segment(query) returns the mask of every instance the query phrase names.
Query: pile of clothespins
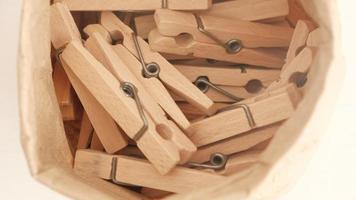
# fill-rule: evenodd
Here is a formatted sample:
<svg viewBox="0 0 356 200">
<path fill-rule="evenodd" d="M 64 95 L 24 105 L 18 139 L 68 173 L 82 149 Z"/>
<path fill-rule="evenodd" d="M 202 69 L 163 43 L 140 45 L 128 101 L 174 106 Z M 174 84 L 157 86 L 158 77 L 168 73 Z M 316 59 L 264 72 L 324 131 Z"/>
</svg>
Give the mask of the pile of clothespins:
<svg viewBox="0 0 356 200">
<path fill-rule="evenodd" d="M 91 176 L 109 180 L 113 183 L 137 190 L 150 197 L 158 197 L 175 193 L 181 193 L 208 186 L 213 182 L 223 181 L 232 175 L 245 172 L 258 162 L 259 157 L 281 125 L 293 114 L 303 95 L 303 88 L 308 84 L 308 74 L 317 50 L 320 31 L 312 21 L 298 20 L 300 16 L 288 21 L 290 4 L 288 0 L 238 0 L 213 2 L 209 0 L 142 0 L 136 1 L 102 0 L 61 0 L 51 4 L 51 34 L 54 72 L 53 79 L 69 142 L 75 156 L 74 169 Z"/>
</svg>

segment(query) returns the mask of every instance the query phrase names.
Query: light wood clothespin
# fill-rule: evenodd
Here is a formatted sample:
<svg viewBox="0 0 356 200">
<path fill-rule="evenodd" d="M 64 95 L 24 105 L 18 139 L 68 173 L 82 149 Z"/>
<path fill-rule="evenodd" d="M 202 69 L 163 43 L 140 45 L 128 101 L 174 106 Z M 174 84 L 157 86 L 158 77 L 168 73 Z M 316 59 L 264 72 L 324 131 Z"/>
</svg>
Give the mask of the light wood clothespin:
<svg viewBox="0 0 356 200">
<path fill-rule="evenodd" d="M 210 82 L 206 77 L 202 77 L 198 79 L 195 83 L 200 90 L 206 94 L 214 103 L 232 103 L 239 102 L 245 99 L 250 98 L 265 91 L 265 88 L 261 85 L 259 81 L 255 81 L 251 84 L 249 84 L 249 87 L 251 87 L 251 91 L 248 87 L 233 86 L 215 85 Z M 177 95 L 173 92 L 171 90 L 171 94 L 174 100 L 180 102 L 184 102 L 184 99 Z"/>
<path fill-rule="evenodd" d="M 278 79 L 281 70 L 271 69 L 266 69 L 249 66 L 242 65 L 238 66 L 202 66 L 186 65 L 182 65 L 176 64 L 178 65 L 174 65 L 178 70 L 192 82 L 194 82 L 201 77 L 207 77 L 212 84 L 218 85 L 231 86 L 248 87 L 249 83 L 253 82 L 254 79 L 260 81 L 262 86 L 265 86 Z"/>
<path fill-rule="evenodd" d="M 89 37 L 95 33 L 96 32 L 102 36 L 109 44 L 113 44 L 111 43 L 113 42 L 111 37 L 107 30 L 101 25 L 99 24 L 91 24 L 87 26 L 83 29 L 83 30 L 85 34 Z"/>
<path fill-rule="evenodd" d="M 56 94 L 57 100 L 58 101 L 63 121 L 71 121 L 76 120 L 81 117 L 80 116 L 81 112 L 81 107 L 75 94 L 74 93 L 72 86 L 64 70 L 61 65 L 57 62 L 55 62 L 53 72 L 53 82 Z"/>
<path fill-rule="evenodd" d="M 234 1 L 228 1 L 214 4 L 209 10 L 205 11 L 201 11 L 200 13 L 213 16 L 220 17 L 250 21 L 261 21 L 266 22 L 279 21 L 284 19 L 288 15 L 289 11 L 288 0 L 236 0 Z"/>
<path fill-rule="evenodd" d="M 177 104 L 183 112 L 186 115 L 190 115 L 188 114 L 194 115 L 205 116 L 205 114 L 198 109 L 193 106 L 190 104 L 186 102 L 177 102 Z M 215 110 L 219 110 L 232 104 L 222 103 L 215 103 L 214 106 L 217 109 Z"/>
<path fill-rule="evenodd" d="M 263 142 L 268 140 L 274 136 L 274 135 L 279 129 L 282 123 L 277 123 L 269 126 L 250 131 L 244 134 L 235 136 L 212 144 L 200 147 L 196 153 L 191 157 L 190 162 L 199 163 L 204 163 L 210 160 L 211 156 L 215 153 L 220 153 L 225 155 L 229 155 L 238 153 L 249 149 Z"/>
<path fill-rule="evenodd" d="M 99 62 L 78 42 L 70 42 L 61 55 L 61 59 L 65 69 L 70 76 L 75 77 L 77 81 L 83 84 L 88 90 L 106 110 L 119 125 L 126 134 L 132 139 L 136 141 L 138 146 L 142 152 L 161 174 L 166 174 L 174 168 L 176 164 L 181 162 L 182 154 L 186 153 L 182 146 L 177 146 L 176 141 L 182 141 L 179 134 L 173 134 L 178 130 L 172 130 L 164 125 L 157 125 L 143 108 L 142 103 L 138 96 L 136 87 L 130 83 L 121 83 Z"/>
<path fill-rule="evenodd" d="M 60 1 L 67 3 L 70 9 L 74 11 L 149 11 L 154 10 L 159 8 L 163 8 L 175 10 L 205 10 L 210 8 L 212 4 L 212 0 L 128 0 L 130 1 L 122 0 L 55 0 Z"/>
<path fill-rule="evenodd" d="M 156 24 L 155 23 L 153 13 L 152 15 L 148 15 L 138 16 L 134 18 L 135 26 L 135 28 L 137 35 L 144 39 L 148 39 L 148 34 L 149 36 L 150 31 L 156 28 Z"/>
<path fill-rule="evenodd" d="M 306 44 L 309 34 L 313 29 L 311 22 L 307 21 L 300 20 L 297 24 L 288 50 L 286 58 L 286 66 L 293 60 L 306 45 Z M 284 69 L 285 68 L 282 68 L 282 72 Z"/>
<path fill-rule="evenodd" d="M 81 125 L 78 142 L 77 147 L 77 149 L 85 149 L 89 148 L 92 136 L 93 136 L 94 129 L 92 125 L 86 112 L 84 112 L 82 118 Z"/>
<path fill-rule="evenodd" d="M 50 11 L 51 19 L 50 17 L 51 25 L 51 38 L 52 44 L 55 49 L 59 49 L 73 40 L 81 41 L 81 35 L 68 8 L 66 4 L 60 3 L 56 3 L 51 5 Z"/>
<path fill-rule="evenodd" d="M 87 150 L 78 150 L 76 154 L 74 166 L 75 170 L 86 173 L 86 174 L 102 178 L 107 180 L 111 180 L 115 183 L 120 184 L 127 184 L 145 187 L 177 193 L 182 193 L 191 191 L 197 188 L 208 186 L 213 182 L 216 183 L 225 180 L 225 177 L 207 172 L 181 167 L 177 167 L 168 174 L 164 175 L 160 175 L 146 160 L 123 156 L 114 156 L 99 152 Z"/>
<path fill-rule="evenodd" d="M 186 56 L 190 55 L 199 58 L 206 58 L 215 60 L 224 61 L 235 63 L 239 63 L 279 69 L 284 65 L 284 57 L 279 54 L 272 52 L 267 48 L 259 48 L 255 49 L 245 48 L 241 48 L 240 44 L 236 41 L 231 40 L 231 48 L 236 50 L 238 53 L 230 53 L 226 52 L 226 48 L 221 44 L 213 44 L 198 42 L 194 40 L 189 34 L 182 34 L 176 37 L 168 37 L 162 35 L 155 29 L 150 32 L 149 37 L 149 43 L 151 48 L 156 51 L 163 53 L 167 53 L 181 55 Z"/>
<path fill-rule="evenodd" d="M 76 26 L 68 8 L 63 3 L 56 3 L 51 6 L 51 38 L 53 46 L 58 50 L 58 62 L 60 62 L 67 74 L 69 79 L 75 90 L 97 134 L 108 153 L 114 153 L 128 145 L 127 141 L 108 112 L 104 109 L 96 99 L 81 82 L 80 80 L 67 70 L 65 65 L 61 60 L 59 55 L 66 45 L 72 42 L 74 42 L 81 46 L 81 39 L 79 31 Z"/>
<path fill-rule="evenodd" d="M 175 37 L 185 33 L 190 34 L 193 40 L 197 42 L 212 44 L 216 44 L 218 40 L 227 44 L 240 45 L 240 48 L 280 47 L 287 47 L 290 43 L 293 32 L 292 28 L 279 27 L 270 25 L 234 19 L 221 18 L 207 15 L 195 15 L 191 13 L 167 10 L 163 9 L 159 9 L 155 12 L 154 17 L 159 33 L 164 36 Z M 227 50 L 236 51 L 233 47 Z"/>
<path fill-rule="evenodd" d="M 182 112 L 167 92 L 166 97 L 163 99 L 164 93 L 158 93 L 161 91 L 167 91 L 158 79 L 148 79 L 142 76 L 142 67 L 139 61 L 124 47 L 120 44 L 112 46 L 102 40 L 101 36 L 97 34 L 93 36 L 86 41 L 86 46 L 89 50 L 100 62 L 104 64 L 111 73 L 114 74 L 117 79 L 121 81 L 125 81 L 133 83 L 139 91 L 139 94 L 145 108 L 155 119 L 156 123 L 161 123 L 166 124 L 167 120 L 164 112 L 159 105 L 160 104 L 163 108 L 182 129 L 186 129 L 190 126 L 190 122 L 186 118 Z"/>
<path fill-rule="evenodd" d="M 199 88 L 203 92 L 211 99 L 215 102 L 236 102 L 253 96 L 264 91 L 273 81 L 278 80 L 280 70 L 265 69 L 253 67 L 246 67 L 241 65 L 240 67 L 234 66 L 208 66 L 206 67 L 202 66 L 180 65 L 175 65 L 176 68 Z M 181 98 L 174 96 L 175 100 L 181 100 Z"/>
<path fill-rule="evenodd" d="M 294 85 L 290 85 L 278 90 L 269 92 L 264 94 L 259 97 L 255 97 L 251 99 L 248 99 L 229 108 L 224 109 L 214 116 L 199 121 L 192 124 L 188 132 L 188 136 L 198 147 L 213 143 L 251 130 L 285 120 L 293 114 L 301 98 L 299 91 L 295 87 Z"/>
<path fill-rule="evenodd" d="M 327 35 L 327 31 L 322 28 L 317 28 L 309 34 L 307 41 L 307 46 L 310 47 L 318 47 L 324 43 L 327 42 L 325 35 Z"/>
<path fill-rule="evenodd" d="M 90 145 L 90 149 L 98 151 L 102 151 L 103 152 L 105 148 L 104 147 L 95 131 L 92 134 L 92 139 Z"/>
<path fill-rule="evenodd" d="M 286 64 L 286 65 L 282 71 L 279 79 L 271 84 L 267 89 L 268 91 L 283 87 L 289 83 L 293 83 L 300 88 L 301 87 L 303 87 L 306 83 L 309 70 L 313 63 L 313 59 L 316 53 L 316 49 L 312 47 L 306 47 L 293 59 L 292 59 L 290 63 Z"/>
<path fill-rule="evenodd" d="M 106 42 L 104 38 L 98 33 L 93 33 L 85 43 L 85 46 L 98 61 L 102 63 L 104 67 L 113 74 L 120 83 L 131 83 L 136 87 L 137 91 L 138 98 L 140 99 L 142 107 L 151 118 L 155 124 L 156 127 L 161 127 L 168 134 L 172 134 L 175 136 L 168 136 L 172 141 L 179 149 L 181 158 L 180 159 L 180 163 L 185 163 L 191 156 L 196 150 L 196 148 L 194 145 L 176 125 L 176 124 L 171 121 L 167 119 L 166 114 L 146 90 L 139 80 L 135 76 L 130 70 L 130 67 L 122 60 L 118 56 L 115 52 L 110 44 Z M 183 128 L 188 128 L 190 125 L 187 120 L 187 125 L 183 123 Z"/>
<path fill-rule="evenodd" d="M 154 97 L 157 100 L 165 98 L 162 94 L 166 94 L 166 92 L 161 92 L 164 90 L 163 85 L 175 92 L 208 115 L 215 113 L 213 109 L 213 102 L 204 94 L 198 89 L 172 65 L 158 53 L 152 51 L 147 43 L 141 38 L 136 36 L 136 35 L 129 27 L 124 24 L 111 12 L 103 12 L 101 16 L 101 23 L 111 34 L 112 38 L 116 38 L 118 36 L 124 36 L 123 44 L 131 53 L 137 57 L 137 59 L 141 64 L 141 68 L 138 75 L 138 71 L 134 70 L 136 75 L 141 81 L 143 78 L 150 79 L 156 79 L 161 82 L 161 86 L 155 88 L 151 83 L 149 91 L 153 92 L 154 90 L 158 90 L 159 94 Z M 158 102 L 163 108 L 164 102 Z M 126 55 L 120 58 L 125 59 Z M 164 110 L 168 113 L 168 108 Z"/>
</svg>

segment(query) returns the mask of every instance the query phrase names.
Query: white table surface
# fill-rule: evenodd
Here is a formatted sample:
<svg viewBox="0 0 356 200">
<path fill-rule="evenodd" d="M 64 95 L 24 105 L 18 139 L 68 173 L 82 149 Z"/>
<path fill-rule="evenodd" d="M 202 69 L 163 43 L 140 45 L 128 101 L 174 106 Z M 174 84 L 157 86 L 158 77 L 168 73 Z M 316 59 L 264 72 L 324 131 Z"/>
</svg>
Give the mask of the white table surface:
<svg viewBox="0 0 356 200">
<path fill-rule="evenodd" d="M 356 69 L 354 65 L 356 64 L 356 30 L 355 26 L 356 14 L 356 2 L 348 0 L 338 0 L 339 7 L 342 19 L 343 37 L 343 46 L 347 69 L 347 76 L 345 81 L 345 85 L 341 93 L 337 109 L 330 124 L 327 135 L 322 142 L 317 153 L 311 161 L 306 172 L 301 178 L 296 186 L 289 192 L 280 199 L 285 200 L 317 199 L 330 200 L 356 200 L 356 129 L 352 126 L 355 122 L 356 110 Z M 0 108 L 1 112 L 0 117 L 1 136 L 0 143 L 0 199 L 49 199 L 53 200 L 60 199 L 68 199 L 54 192 L 33 180 L 30 175 L 19 142 L 19 129 L 18 118 L 16 68 L 16 62 L 21 4 L 20 0 L 0 0 L 0 36 L 1 40 L 0 53 Z"/>
</svg>

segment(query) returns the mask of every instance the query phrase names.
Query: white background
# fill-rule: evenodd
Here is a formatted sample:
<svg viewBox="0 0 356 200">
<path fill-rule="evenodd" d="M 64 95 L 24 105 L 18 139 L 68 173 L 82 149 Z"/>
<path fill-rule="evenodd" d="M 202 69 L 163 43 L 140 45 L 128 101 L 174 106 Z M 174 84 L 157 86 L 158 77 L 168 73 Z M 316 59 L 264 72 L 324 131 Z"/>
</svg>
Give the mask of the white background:
<svg viewBox="0 0 356 200">
<path fill-rule="evenodd" d="M 356 2 L 348 0 L 339 0 L 338 3 L 341 17 L 343 33 L 343 46 L 347 70 L 345 85 L 341 93 L 337 109 L 329 126 L 328 132 L 321 145 L 318 152 L 310 163 L 306 172 L 301 178 L 296 186 L 281 199 L 285 200 L 299 200 L 303 199 L 312 200 L 318 199 L 329 200 L 356 200 L 356 129 L 355 125 L 356 107 L 356 69 L 354 65 L 356 64 L 356 10 L 355 8 Z M 17 98 L 16 64 L 19 30 L 19 23 L 21 6 L 20 0 L 0 0 L 0 37 L 1 41 L 0 48 L 0 123 L 1 130 L 0 137 L 0 199 L 67 199 L 33 180 L 30 176 L 19 142 L 19 132 Z"/>
</svg>

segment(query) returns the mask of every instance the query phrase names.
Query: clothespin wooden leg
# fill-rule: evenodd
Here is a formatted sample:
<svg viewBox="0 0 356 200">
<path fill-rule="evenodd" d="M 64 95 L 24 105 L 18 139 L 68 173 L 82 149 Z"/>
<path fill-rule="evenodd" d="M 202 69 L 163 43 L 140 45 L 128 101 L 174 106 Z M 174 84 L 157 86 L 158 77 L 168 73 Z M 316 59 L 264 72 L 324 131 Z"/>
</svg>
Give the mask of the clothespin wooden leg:
<svg viewBox="0 0 356 200">
<path fill-rule="evenodd" d="M 281 121 L 282 121 L 290 117 L 294 112 L 298 103 L 301 98 L 299 92 L 293 85 L 290 85 L 283 90 L 285 91 L 280 91 L 276 94 L 271 95 L 263 99 L 255 100 L 248 103 L 242 102 L 235 105 L 236 109 L 227 109 L 216 115 L 194 123 L 189 130 L 189 136 L 194 143 L 199 147 L 205 145 L 225 139 L 236 135 L 240 133 L 243 133 L 255 128 L 261 127 Z"/>
<path fill-rule="evenodd" d="M 69 11 L 65 4 L 59 3 L 51 5 L 51 22 L 52 26 L 51 35 L 52 44 L 58 51 L 57 59 L 66 71 L 68 77 L 79 97 L 97 134 L 104 146 L 106 151 L 110 153 L 114 153 L 127 145 L 127 142 L 118 128 L 114 120 L 92 95 L 82 83 L 73 74 L 68 68 L 61 58 L 63 49 L 68 43 L 75 42 L 81 43 L 81 36 Z"/>
<path fill-rule="evenodd" d="M 113 180 L 118 183 L 130 184 L 140 186 L 177 193 L 182 193 L 191 191 L 197 188 L 208 186 L 213 182 L 217 183 L 226 179 L 223 176 L 212 174 L 211 173 L 182 167 L 177 167 L 170 173 L 163 176 L 157 173 L 155 169 L 145 160 L 124 156 L 113 156 L 103 153 L 86 150 L 78 150 L 76 154 L 74 168 L 79 171 L 108 180 Z"/>
</svg>

